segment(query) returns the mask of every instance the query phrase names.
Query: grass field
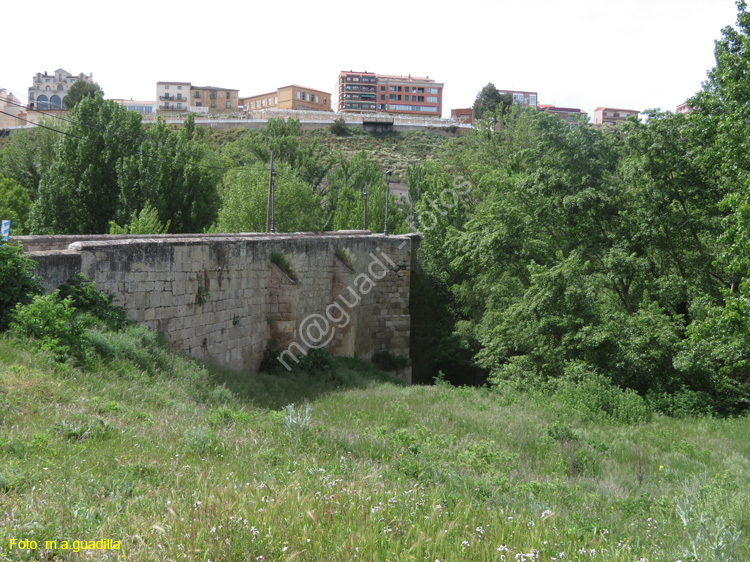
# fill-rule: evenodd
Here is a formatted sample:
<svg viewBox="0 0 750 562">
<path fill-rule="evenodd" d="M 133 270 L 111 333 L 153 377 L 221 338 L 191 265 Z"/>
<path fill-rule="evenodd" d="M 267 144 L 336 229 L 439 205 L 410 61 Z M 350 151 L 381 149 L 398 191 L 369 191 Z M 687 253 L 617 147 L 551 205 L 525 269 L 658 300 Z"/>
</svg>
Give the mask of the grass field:
<svg viewBox="0 0 750 562">
<path fill-rule="evenodd" d="M 98 333 L 95 342 L 101 356 L 83 368 L 57 363 L 24 342 L 0 336 L 0 560 L 259 561 L 550 561 L 585 560 L 628 561 L 750 561 L 750 419 L 677 419 L 658 417 L 642 423 L 627 424 L 580 410 L 553 396 L 437 386 L 404 386 L 355 359 L 338 359 L 285 375 L 248 375 L 205 368 L 171 354 L 144 329 L 130 328 L 120 333 Z M 103 541 L 111 548 L 88 549 L 84 541 Z"/>
</svg>

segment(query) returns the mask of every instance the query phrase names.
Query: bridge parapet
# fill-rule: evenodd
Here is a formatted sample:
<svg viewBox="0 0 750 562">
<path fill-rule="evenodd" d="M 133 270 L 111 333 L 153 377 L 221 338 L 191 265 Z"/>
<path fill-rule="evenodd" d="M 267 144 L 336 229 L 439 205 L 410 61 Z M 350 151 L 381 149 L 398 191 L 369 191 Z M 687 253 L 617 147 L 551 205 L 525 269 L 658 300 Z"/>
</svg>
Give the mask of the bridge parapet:
<svg viewBox="0 0 750 562">
<path fill-rule="evenodd" d="M 285 350 L 285 365 L 292 365 L 295 354 L 305 354 L 312 347 L 324 347 L 334 354 L 368 358 L 382 350 L 408 358 L 410 341 L 409 297 L 412 237 L 373 234 L 368 231 L 343 231 L 327 233 L 239 234 L 135 236 L 15 237 L 37 263 L 37 271 L 49 292 L 76 274 L 83 273 L 102 291 L 115 295 L 132 320 L 163 332 L 176 347 L 201 360 L 244 371 L 257 371 L 266 349 Z M 399 374 L 403 379 L 410 380 L 410 368 Z M 279 255 L 290 271 L 279 269 Z"/>
</svg>

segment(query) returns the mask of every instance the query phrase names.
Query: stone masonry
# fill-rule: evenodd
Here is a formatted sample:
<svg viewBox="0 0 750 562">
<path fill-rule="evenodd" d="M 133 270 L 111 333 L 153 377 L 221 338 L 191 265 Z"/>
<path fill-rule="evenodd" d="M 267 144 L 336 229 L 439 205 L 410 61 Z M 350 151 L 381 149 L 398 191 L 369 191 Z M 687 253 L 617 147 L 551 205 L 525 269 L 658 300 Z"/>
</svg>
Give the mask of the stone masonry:
<svg viewBox="0 0 750 562">
<path fill-rule="evenodd" d="M 41 236 L 16 237 L 33 260 L 48 292 L 78 273 L 84 273 L 100 290 L 115 295 L 132 320 L 164 333 L 173 345 L 196 359 L 242 371 L 257 371 L 267 349 L 283 351 L 287 365 L 297 361 L 292 356 L 306 353 L 311 347 L 324 347 L 335 355 L 371 358 L 374 353 L 385 350 L 408 359 L 410 343 L 409 297 L 412 236 L 383 236 L 367 231 L 344 231 L 327 233 L 130 236 Z M 412 374 L 409 367 L 398 375 L 409 383 Z"/>
</svg>

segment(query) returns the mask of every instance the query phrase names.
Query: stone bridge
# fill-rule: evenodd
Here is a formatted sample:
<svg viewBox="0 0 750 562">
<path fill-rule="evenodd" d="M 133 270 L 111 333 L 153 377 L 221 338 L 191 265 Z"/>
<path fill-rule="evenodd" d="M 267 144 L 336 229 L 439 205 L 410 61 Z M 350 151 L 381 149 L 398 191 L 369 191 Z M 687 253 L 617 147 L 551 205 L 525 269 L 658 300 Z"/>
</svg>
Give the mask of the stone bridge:
<svg viewBox="0 0 750 562">
<path fill-rule="evenodd" d="M 362 231 L 343 231 L 326 233 L 115 236 L 29 236 L 13 237 L 37 263 L 37 271 L 49 293 L 79 272 L 86 276 L 102 291 L 115 295 L 132 320 L 164 333 L 173 346 L 202 361 L 244 371 L 257 371 L 267 349 L 281 351 L 281 364 L 291 366 L 312 348 L 325 348 L 335 355 L 369 358 L 383 350 L 408 359 L 410 352 L 410 281 L 413 235 L 389 236 Z M 397 374 L 410 383 L 411 370 L 409 366 Z"/>
</svg>

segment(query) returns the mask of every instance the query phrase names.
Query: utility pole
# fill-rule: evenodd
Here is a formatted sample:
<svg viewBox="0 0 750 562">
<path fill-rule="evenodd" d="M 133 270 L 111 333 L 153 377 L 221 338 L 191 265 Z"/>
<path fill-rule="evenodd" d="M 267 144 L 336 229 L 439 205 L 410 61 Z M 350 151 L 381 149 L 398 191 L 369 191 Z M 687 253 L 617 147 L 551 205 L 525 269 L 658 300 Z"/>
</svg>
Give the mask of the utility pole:
<svg viewBox="0 0 750 562">
<path fill-rule="evenodd" d="M 390 183 L 391 170 L 387 170 L 385 173 L 386 183 L 386 190 L 385 213 L 385 221 L 384 234 L 387 235 L 389 234 L 388 229 L 388 215 L 389 193 L 389 181 Z"/>
<path fill-rule="evenodd" d="M 271 152 L 269 186 L 267 208 L 266 233 L 275 233 L 274 201 L 274 174 L 275 176 L 274 167 L 274 151 Z"/>
<path fill-rule="evenodd" d="M 364 223 L 363 230 L 367 230 L 367 212 L 368 190 L 368 185 L 366 182 L 363 190 L 364 206 Z"/>
</svg>

